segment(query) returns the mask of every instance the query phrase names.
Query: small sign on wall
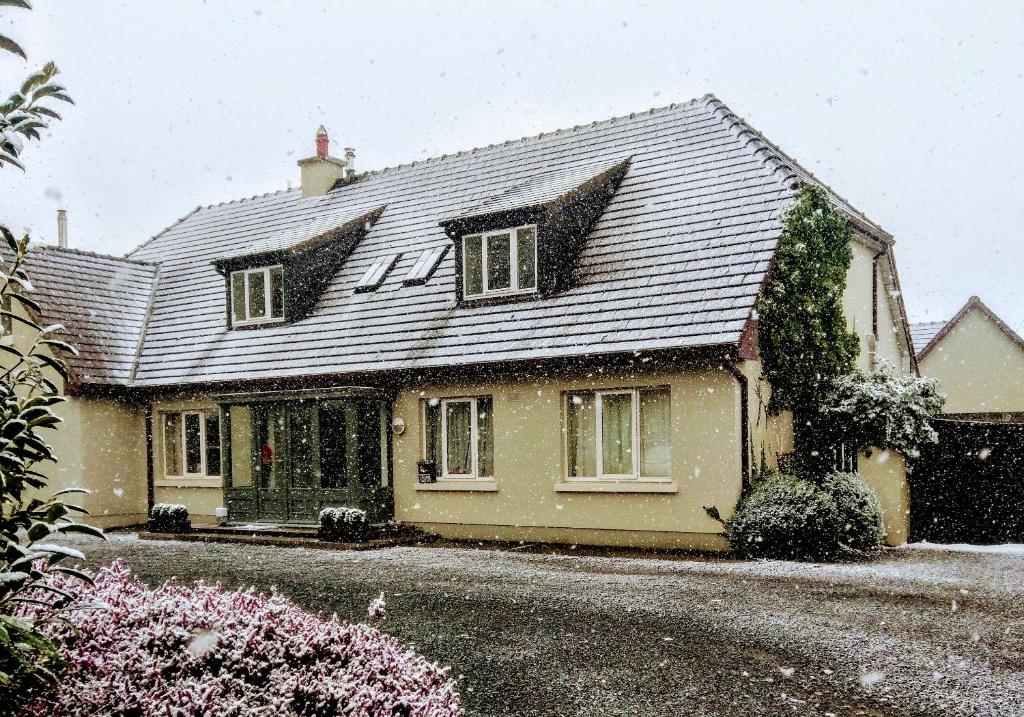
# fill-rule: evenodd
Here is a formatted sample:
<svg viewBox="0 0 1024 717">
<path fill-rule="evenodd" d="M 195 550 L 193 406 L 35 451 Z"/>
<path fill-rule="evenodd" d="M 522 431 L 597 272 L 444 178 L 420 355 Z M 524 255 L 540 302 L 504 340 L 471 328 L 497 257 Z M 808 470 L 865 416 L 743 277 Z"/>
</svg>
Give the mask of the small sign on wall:
<svg viewBox="0 0 1024 717">
<path fill-rule="evenodd" d="M 418 470 L 418 482 L 422 484 L 432 483 L 436 483 L 436 463 L 432 460 L 421 460 L 417 462 Z"/>
</svg>

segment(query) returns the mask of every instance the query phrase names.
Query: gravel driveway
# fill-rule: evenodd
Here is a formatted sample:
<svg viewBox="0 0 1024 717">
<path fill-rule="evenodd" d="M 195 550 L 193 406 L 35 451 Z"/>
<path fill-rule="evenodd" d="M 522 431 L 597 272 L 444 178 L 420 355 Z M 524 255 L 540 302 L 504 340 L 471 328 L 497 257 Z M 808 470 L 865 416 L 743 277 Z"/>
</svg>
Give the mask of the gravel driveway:
<svg viewBox="0 0 1024 717">
<path fill-rule="evenodd" d="M 218 580 L 229 586 L 276 587 L 305 607 L 365 622 L 367 604 L 383 590 L 390 612 L 382 627 L 434 660 L 453 666 L 469 715 L 932 715 L 1024 715 L 1024 556 L 896 549 L 869 563 L 825 566 L 778 562 L 747 563 L 713 559 L 632 557 L 500 550 L 459 546 L 408 547 L 362 552 L 342 552 L 243 545 L 140 541 L 132 536 L 114 536 L 109 543 L 83 545 L 93 566 L 121 558 L 149 583 L 169 578 Z"/>
</svg>

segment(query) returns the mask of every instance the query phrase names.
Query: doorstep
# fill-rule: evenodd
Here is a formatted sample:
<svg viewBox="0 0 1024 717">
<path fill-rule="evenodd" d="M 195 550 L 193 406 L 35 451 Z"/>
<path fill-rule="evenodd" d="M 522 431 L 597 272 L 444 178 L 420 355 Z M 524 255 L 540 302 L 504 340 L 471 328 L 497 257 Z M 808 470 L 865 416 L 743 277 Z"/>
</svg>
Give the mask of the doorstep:
<svg viewBox="0 0 1024 717">
<path fill-rule="evenodd" d="M 288 524 L 244 524 L 223 526 L 197 526 L 187 533 L 156 533 L 143 530 L 137 533 L 141 540 L 175 540 L 193 542 L 222 543 L 236 543 L 290 547 L 318 548 L 332 550 L 370 550 L 403 545 L 419 545 L 433 542 L 437 537 L 402 525 L 397 531 L 391 526 L 371 525 L 371 534 L 377 535 L 364 542 L 338 542 L 322 541 L 317 538 L 317 526 Z"/>
</svg>

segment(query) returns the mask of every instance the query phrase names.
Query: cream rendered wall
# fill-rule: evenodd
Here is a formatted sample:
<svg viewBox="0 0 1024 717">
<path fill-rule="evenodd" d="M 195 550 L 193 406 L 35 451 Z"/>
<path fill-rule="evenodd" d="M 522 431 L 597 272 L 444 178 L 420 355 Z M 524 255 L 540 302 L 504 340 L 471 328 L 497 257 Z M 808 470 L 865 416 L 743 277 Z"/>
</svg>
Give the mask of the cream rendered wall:
<svg viewBox="0 0 1024 717">
<path fill-rule="evenodd" d="M 851 246 L 853 256 L 847 276 L 847 284 L 843 297 L 844 312 L 850 330 L 857 334 L 860 340 L 860 353 L 857 360 L 857 367 L 863 370 L 870 370 L 870 342 L 872 334 L 872 271 L 878 271 L 878 335 L 876 343 L 876 354 L 879 360 L 883 360 L 900 370 L 908 370 L 906 349 L 901 330 L 892 312 L 890 297 L 892 289 L 882 272 L 881 263 L 876 267 L 874 262 L 875 250 L 859 241 L 852 241 Z"/>
<path fill-rule="evenodd" d="M 897 546 L 906 543 L 909 531 L 910 496 L 908 483 L 906 479 L 906 462 L 899 453 L 874 448 L 861 453 L 858 458 L 858 472 L 878 496 L 882 507 L 885 541 L 888 545 Z"/>
<path fill-rule="evenodd" d="M 506 380 L 411 385 L 400 391 L 394 405 L 394 417 L 403 419 L 408 429 L 393 437 L 395 518 L 454 538 L 543 540 L 551 542 L 712 549 L 724 549 L 728 546 L 720 535 L 721 525 L 707 516 L 703 506 L 715 505 L 727 516 L 731 514 L 741 491 L 740 420 L 739 388 L 736 378 L 723 367 L 653 371 L 641 374 L 609 371 L 573 372 L 554 377 L 529 376 L 518 370 Z M 567 483 L 564 479 L 563 392 L 571 390 L 669 385 L 671 392 L 672 479 L 670 483 L 605 482 Z M 417 462 L 423 455 L 421 398 L 492 395 L 495 456 L 494 482 L 463 483 L 452 481 L 423 486 L 417 483 Z M 664 491 L 655 493 L 631 492 L 642 489 Z"/>
<path fill-rule="evenodd" d="M 147 512 L 145 421 L 142 407 L 110 398 L 71 396 L 53 409 L 64 420 L 56 430 L 43 430 L 41 436 L 53 447 L 57 463 L 37 463 L 36 469 L 47 477 L 48 485 L 35 493 L 38 497 L 45 498 L 67 488 L 83 488 L 90 491 L 89 495 L 64 496 L 63 501 L 85 508 L 91 515 L 80 520 L 101 527 L 112 527 L 138 524 L 145 521 Z M 15 321 L 13 336 L 0 336 L 0 341 L 15 345 L 22 351 L 29 350 L 32 339 L 31 329 Z M 65 391 L 64 381 L 56 372 L 48 371 L 48 378 Z M 25 315 L 19 305 L 16 310 Z"/>
<path fill-rule="evenodd" d="M 943 411 L 952 413 L 1024 412 L 1024 351 L 1008 336 L 980 309 L 971 307 L 952 328 L 919 362 L 920 372 L 924 375 L 937 378 L 947 398 Z"/>
<path fill-rule="evenodd" d="M 193 523 L 202 525 L 215 522 L 214 514 L 216 508 L 224 505 L 222 477 L 197 478 L 178 478 L 165 476 L 164 464 L 164 440 L 161 413 L 168 411 L 179 411 L 198 410 L 217 411 L 219 406 L 208 399 L 194 398 L 185 398 L 153 402 L 153 454 L 154 502 L 159 503 L 174 503 L 186 505 Z"/>
</svg>

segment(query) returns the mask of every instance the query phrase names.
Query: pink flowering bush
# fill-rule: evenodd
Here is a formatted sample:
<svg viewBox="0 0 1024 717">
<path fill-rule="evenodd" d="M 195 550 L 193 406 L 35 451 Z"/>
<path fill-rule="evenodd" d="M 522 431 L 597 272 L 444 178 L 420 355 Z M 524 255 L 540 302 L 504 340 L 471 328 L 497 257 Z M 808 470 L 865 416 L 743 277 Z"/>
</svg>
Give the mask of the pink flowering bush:
<svg viewBox="0 0 1024 717">
<path fill-rule="evenodd" d="M 55 623 L 47 627 L 69 665 L 63 681 L 54 694 L 36 698 L 23 713 L 31 716 L 56 715 L 76 717 L 85 715 L 195 717 L 245 717 L 258 715 L 447 717 L 463 714 L 455 683 L 444 670 L 371 627 L 349 624 L 305 612 L 279 594 L 261 595 L 252 589 L 226 592 L 218 585 L 198 584 L 192 588 L 171 581 L 154 590 L 135 578 L 125 566 L 116 563 L 95 575 L 95 586 L 83 586 L 60 575 L 53 578 L 55 585 L 78 593 L 79 601 L 66 615 L 66 624 Z"/>
</svg>

